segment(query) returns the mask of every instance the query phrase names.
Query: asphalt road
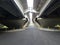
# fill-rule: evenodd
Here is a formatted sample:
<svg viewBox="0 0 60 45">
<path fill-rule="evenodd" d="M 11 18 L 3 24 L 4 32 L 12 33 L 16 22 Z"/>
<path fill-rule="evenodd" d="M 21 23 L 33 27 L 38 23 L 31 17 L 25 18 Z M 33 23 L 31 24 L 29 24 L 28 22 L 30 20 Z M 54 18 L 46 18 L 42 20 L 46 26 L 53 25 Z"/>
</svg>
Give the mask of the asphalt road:
<svg viewBox="0 0 60 45">
<path fill-rule="evenodd" d="M 4 33 L 0 33 L 0 45 L 60 45 L 60 32 L 51 32 L 41 31 L 36 28 L 32 26 L 30 27 L 28 27 L 25 31 L 17 32 L 12 32 L 8 33 L 10 32 Z"/>
</svg>

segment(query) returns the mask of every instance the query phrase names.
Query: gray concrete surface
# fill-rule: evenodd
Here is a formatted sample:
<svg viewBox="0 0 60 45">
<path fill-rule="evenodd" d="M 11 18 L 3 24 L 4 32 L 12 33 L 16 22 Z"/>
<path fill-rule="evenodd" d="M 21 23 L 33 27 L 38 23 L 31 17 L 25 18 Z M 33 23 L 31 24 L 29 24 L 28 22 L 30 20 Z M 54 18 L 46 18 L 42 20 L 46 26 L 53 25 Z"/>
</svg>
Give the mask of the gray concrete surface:
<svg viewBox="0 0 60 45">
<path fill-rule="evenodd" d="M 51 32 L 41 31 L 36 28 L 36 27 L 31 26 L 29 27 L 24 31 L 18 32 L 12 32 L 8 33 L 10 32 L 4 33 L 0 33 L 0 45 L 60 45 L 60 32 Z"/>
</svg>

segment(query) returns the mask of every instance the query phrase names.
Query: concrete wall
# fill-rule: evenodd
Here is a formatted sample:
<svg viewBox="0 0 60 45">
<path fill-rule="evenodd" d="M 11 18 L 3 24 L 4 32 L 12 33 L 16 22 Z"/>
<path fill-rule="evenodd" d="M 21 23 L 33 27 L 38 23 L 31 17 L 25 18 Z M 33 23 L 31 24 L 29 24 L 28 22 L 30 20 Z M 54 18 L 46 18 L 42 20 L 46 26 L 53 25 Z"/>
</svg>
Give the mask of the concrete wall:
<svg viewBox="0 0 60 45">
<path fill-rule="evenodd" d="M 53 19 L 55 18 L 50 19 L 49 18 L 45 19 L 37 19 L 38 24 L 43 27 L 48 28 L 46 27 L 54 28 L 56 24 L 57 25 L 60 25 L 60 18 L 58 19 L 59 18 Z"/>
<path fill-rule="evenodd" d="M 27 21 L 28 20 L 22 20 L 18 19 L 20 20 L 0 20 L 0 24 L 1 23 L 5 25 L 11 29 L 14 28 L 18 29 L 19 28 L 23 28 L 23 27 Z"/>
</svg>

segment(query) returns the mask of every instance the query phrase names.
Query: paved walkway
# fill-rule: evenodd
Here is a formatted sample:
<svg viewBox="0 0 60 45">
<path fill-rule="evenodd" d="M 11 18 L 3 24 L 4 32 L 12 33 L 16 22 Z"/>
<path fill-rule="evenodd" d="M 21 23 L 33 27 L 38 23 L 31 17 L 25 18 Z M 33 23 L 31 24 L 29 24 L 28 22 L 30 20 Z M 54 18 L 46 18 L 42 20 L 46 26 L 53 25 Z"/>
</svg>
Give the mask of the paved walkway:
<svg viewBox="0 0 60 45">
<path fill-rule="evenodd" d="M 38 30 L 37 28 L 33 26 L 29 26 L 26 30 L 18 32 L 12 32 L 8 33 L 10 32 L 4 33 L 0 33 L 0 45 L 60 45 L 60 32 L 47 32 Z"/>
</svg>

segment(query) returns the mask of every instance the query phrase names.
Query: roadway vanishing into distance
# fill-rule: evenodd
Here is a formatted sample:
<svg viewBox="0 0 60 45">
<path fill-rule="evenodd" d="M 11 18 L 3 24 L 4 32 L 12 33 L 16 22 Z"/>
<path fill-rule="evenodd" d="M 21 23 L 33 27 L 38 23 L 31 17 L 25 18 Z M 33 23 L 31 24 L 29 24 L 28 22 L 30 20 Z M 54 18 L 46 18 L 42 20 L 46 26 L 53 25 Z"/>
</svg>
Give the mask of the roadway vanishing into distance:
<svg viewBox="0 0 60 45">
<path fill-rule="evenodd" d="M 53 32 L 41 31 L 35 27 L 33 26 L 29 26 L 26 30 L 17 32 L 10 32 L 0 33 L 0 45 L 60 45 L 60 32 Z"/>
</svg>

